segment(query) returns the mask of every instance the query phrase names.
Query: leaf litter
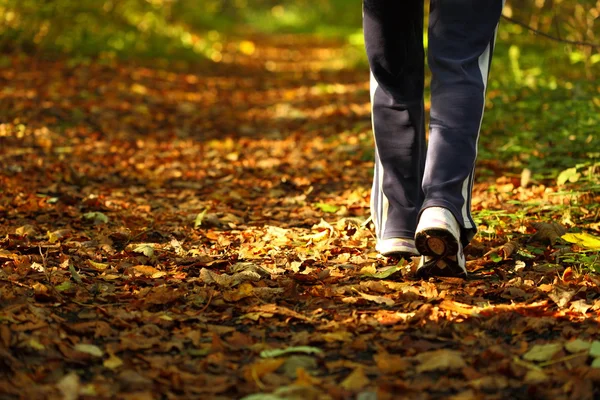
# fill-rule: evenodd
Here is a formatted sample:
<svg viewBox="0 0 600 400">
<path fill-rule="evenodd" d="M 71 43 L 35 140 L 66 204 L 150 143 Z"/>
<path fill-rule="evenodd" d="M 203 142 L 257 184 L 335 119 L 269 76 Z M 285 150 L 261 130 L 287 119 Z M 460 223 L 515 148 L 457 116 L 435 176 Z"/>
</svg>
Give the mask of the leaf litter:
<svg viewBox="0 0 600 400">
<path fill-rule="evenodd" d="M 261 37 L 253 54 L 233 53 L 236 65 L 198 71 L 173 71 L 118 63 L 75 65 L 58 60 L 15 58 L 2 71 L 8 114 L 0 126 L 0 158 L 11 167 L 0 175 L 0 393 L 2 398 L 200 398 L 293 399 L 396 398 L 401 391 L 406 398 L 523 398 L 596 398 L 600 384 L 598 228 L 598 192 L 564 195 L 563 189 L 586 183 L 583 174 L 563 173 L 558 182 L 508 178 L 498 168 L 475 183 L 473 203 L 481 233 L 466 251 L 469 280 L 414 278 L 416 259 L 405 264 L 376 255 L 368 215 L 372 163 L 367 70 L 318 70 L 339 55 L 340 43 L 294 37 L 294 52 L 279 52 L 290 43 Z M 319 83 L 343 88 L 333 97 L 312 89 Z M 17 93 L 35 93 L 42 108 Z M 497 196 L 489 196 L 491 186 L 498 188 Z M 80 118 L 68 119 L 75 109 Z"/>
</svg>

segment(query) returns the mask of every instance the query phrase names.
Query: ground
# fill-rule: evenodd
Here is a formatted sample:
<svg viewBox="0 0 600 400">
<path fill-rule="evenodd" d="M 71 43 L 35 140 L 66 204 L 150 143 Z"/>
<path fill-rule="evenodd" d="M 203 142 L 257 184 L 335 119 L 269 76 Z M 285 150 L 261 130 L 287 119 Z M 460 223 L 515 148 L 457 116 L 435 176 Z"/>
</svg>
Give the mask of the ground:
<svg viewBox="0 0 600 400">
<path fill-rule="evenodd" d="M 368 70 L 346 67 L 337 42 L 282 36 L 277 40 L 260 38 L 225 44 L 220 61 L 199 66 L 128 63 L 103 60 L 79 63 L 39 56 L 15 56 L 0 70 L 2 123 L 0 127 L 0 395 L 4 399 L 155 399 L 375 399 L 399 398 L 422 399 L 592 399 L 600 397 L 600 278 L 594 271 L 598 268 L 599 192 L 570 185 L 579 169 L 557 181 L 532 179 L 526 169 L 520 175 L 489 155 L 479 161 L 473 208 L 481 232 L 466 250 L 469 279 L 415 279 L 414 264 L 377 256 L 368 209 L 372 162 Z"/>
</svg>

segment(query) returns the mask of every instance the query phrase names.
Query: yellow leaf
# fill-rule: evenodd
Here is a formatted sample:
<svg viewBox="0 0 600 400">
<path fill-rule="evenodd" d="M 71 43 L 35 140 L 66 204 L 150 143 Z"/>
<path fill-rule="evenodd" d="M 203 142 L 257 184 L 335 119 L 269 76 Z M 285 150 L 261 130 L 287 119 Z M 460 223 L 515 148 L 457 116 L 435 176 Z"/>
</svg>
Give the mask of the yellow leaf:
<svg viewBox="0 0 600 400">
<path fill-rule="evenodd" d="M 570 243 L 573 243 L 585 248 L 595 250 L 600 248 L 600 238 L 584 232 L 580 233 L 568 233 L 563 235 L 561 238 Z"/>
<path fill-rule="evenodd" d="M 352 333 L 351 333 L 347 331 L 339 331 L 335 332 L 331 332 L 325 333 L 322 335 L 323 339 L 327 342 L 331 342 L 340 341 L 345 342 L 350 341 L 353 337 Z"/>
<path fill-rule="evenodd" d="M 244 298 L 251 296 L 253 293 L 253 287 L 249 282 L 245 282 L 240 284 L 237 289 L 233 290 L 223 293 L 223 298 L 227 301 L 236 302 Z"/>
<path fill-rule="evenodd" d="M 110 265 L 103 263 L 95 262 L 91 260 L 88 260 L 88 264 L 93 268 L 100 271 L 104 270 Z"/>
<path fill-rule="evenodd" d="M 105 367 L 109 369 L 113 370 L 123 365 L 123 361 L 117 356 L 113 354 L 108 359 L 104 360 L 103 365 Z"/>
<path fill-rule="evenodd" d="M 38 341 L 38 340 L 34 338 L 30 338 L 28 342 L 27 343 L 28 346 L 36 350 L 40 350 L 40 351 L 45 349 L 45 346 Z"/>
<path fill-rule="evenodd" d="M 362 367 L 357 367 L 347 378 L 342 381 L 340 385 L 345 389 L 351 391 L 358 391 L 369 385 L 370 381 L 367 376 L 366 376 Z"/>
</svg>

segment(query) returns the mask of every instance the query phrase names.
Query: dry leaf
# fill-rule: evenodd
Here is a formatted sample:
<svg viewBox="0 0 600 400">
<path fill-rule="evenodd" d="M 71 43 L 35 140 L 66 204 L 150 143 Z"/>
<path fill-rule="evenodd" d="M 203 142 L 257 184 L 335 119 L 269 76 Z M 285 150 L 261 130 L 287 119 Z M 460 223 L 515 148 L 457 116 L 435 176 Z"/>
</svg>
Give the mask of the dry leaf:
<svg viewBox="0 0 600 400">
<path fill-rule="evenodd" d="M 571 300 L 577 292 L 576 290 L 571 290 L 567 289 L 554 285 L 551 292 L 547 295 L 551 299 L 561 308 L 565 307 Z"/>
<path fill-rule="evenodd" d="M 496 247 L 487 252 L 484 256 L 485 257 L 495 254 L 499 255 L 503 260 L 507 260 L 520 249 L 520 244 L 515 241 L 509 241 L 501 246 Z"/>
<path fill-rule="evenodd" d="M 374 356 L 374 360 L 380 372 L 384 374 L 395 374 L 404 371 L 408 368 L 409 364 L 402 356 L 390 354 L 384 351 L 380 351 Z"/>
<path fill-rule="evenodd" d="M 95 357 L 101 357 L 103 356 L 103 352 L 98 346 L 91 344 L 85 344 L 79 343 L 81 344 L 75 344 L 74 349 L 80 352 L 85 353 L 91 355 Z"/>
<path fill-rule="evenodd" d="M 272 358 L 270 359 L 260 360 L 250 365 L 245 367 L 243 373 L 244 379 L 248 382 L 255 382 L 260 379 L 265 375 L 273 372 L 280 368 L 284 364 L 286 360 L 285 358 Z"/>
<path fill-rule="evenodd" d="M 415 358 L 421 363 L 417 367 L 417 371 L 418 373 L 441 370 L 450 370 L 457 369 L 467 366 L 460 352 L 453 350 L 440 349 L 442 350 L 437 350 L 418 354 Z"/>
<path fill-rule="evenodd" d="M 152 277 L 156 274 L 160 273 L 161 271 L 153 267 L 145 265 L 139 265 L 131 267 L 131 268 L 136 276 L 143 276 Z"/>
<path fill-rule="evenodd" d="M 394 300 L 387 297 L 382 296 L 370 295 L 359 291 L 355 289 L 354 289 L 361 297 L 369 301 L 376 302 L 374 303 L 380 304 L 384 304 L 388 306 L 392 306 L 396 303 L 395 302 Z"/>
<path fill-rule="evenodd" d="M 370 381 L 366 375 L 362 367 L 358 367 L 340 383 L 340 386 L 345 389 L 351 391 L 358 391 L 369 385 Z"/>
<path fill-rule="evenodd" d="M 245 298 L 253 295 L 253 285 L 247 282 L 244 282 L 235 289 L 230 291 L 224 292 L 223 295 L 223 299 L 230 302 L 235 302 Z"/>
<path fill-rule="evenodd" d="M 105 367 L 112 370 L 116 369 L 123 365 L 123 361 L 117 356 L 113 354 L 111 354 L 109 358 L 105 360 L 104 359 L 103 366 Z"/>
<path fill-rule="evenodd" d="M 537 231 L 529 240 L 530 242 L 534 241 L 549 244 L 553 244 L 563 236 L 567 231 L 562 225 L 556 222 L 549 223 L 541 222 L 536 222 L 531 224 Z"/>
<path fill-rule="evenodd" d="M 524 378 L 524 382 L 529 384 L 542 382 L 548 379 L 548 377 L 543 371 L 536 369 L 532 369 L 528 370 Z"/>
<path fill-rule="evenodd" d="M 562 345 L 559 343 L 551 343 L 547 344 L 539 345 L 534 345 L 528 352 L 523 355 L 523 359 L 530 361 L 535 361 L 540 362 L 547 361 L 551 359 L 562 349 Z"/>
<path fill-rule="evenodd" d="M 62 400 L 76 400 L 79 398 L 80 380 L 79 376 L 75 372 L 71 372 L 64 376 L 56 385 L 60 391 L 62 395 Z"/>
<path fill-rule="evenodd" d="M 329 332 L 322 334 L 321 338 L 327 342 L 337 342 L 335 341 L 347 342 L 352 340 L 353 336 L 351 332 L 345 330 L 342 330 L 334 332 Z"/>
<path fill-rule="evenodd" d="M 256 272 L 248 270 L 232 274 L 234 275 L 223 274 L 219 274 L 213 271 L 203 267 L 200 271 L 200 277 L 204 283 L 209 284 L 215 283 L 219 286 L 226 287 L 233 287 L 243 282 L 249 281 L 253 281 L 255 282 L 261 280 L 261 275 Z"/>
</svg>

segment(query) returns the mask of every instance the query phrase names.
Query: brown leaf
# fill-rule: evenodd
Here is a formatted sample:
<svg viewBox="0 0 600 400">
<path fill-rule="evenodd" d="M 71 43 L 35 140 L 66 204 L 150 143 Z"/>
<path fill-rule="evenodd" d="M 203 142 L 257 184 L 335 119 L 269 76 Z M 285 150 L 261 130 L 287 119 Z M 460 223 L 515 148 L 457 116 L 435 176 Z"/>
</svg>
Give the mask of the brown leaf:
<svg viewBox="0 0 600 400">
<path fill-rule="evenodd" d="M 554 285 L 552 292 L 547 295 L 551 299 L 561 308 L 565 307 L 571 300 L 578 291 L 574 289 L 570 289 L 559 287 L 561 286 Z"/>
<path fill-rule="evenodd" d="M 165 274 L 166 273 L 162 272 L 155 268 L 151 266 L 143 265 L 138 265 L 131 267 L 131 268 L 136 276 L 157 277 L 164 276 Z"/>
<path fill-rule="evenodd" d="M 528 240 L 531 242 L 540 242 L 552 245 L 563 235 L 567 232 L 566 228 L 560 224 L 556 222 L 547 223 L 545 222 L 535 222 L 530 225 L 538 231 Z"/>
<path fill-rule="evenodd" d="M 374 356 L 374 360 L 380 372 L 384 374 L 396 374 L 405 371 L 409 367 L 409 363 L 402 357 L 398 355 L 388 354 L 383 348 Z"/>
<path fill-rule="evenodd" d="M 244 282 L 235 289 L 230 291 L 223 292 L 223 299 L 230 302 L 236 302 L 240 300 L 253 295 L 253 285 L 247 282 Z"/>
<path fill-rule="evenodd" d="M 505 260 L 509 259 L 510 257 L 520 249 L 520 244 L 515 241 L 509 241 L 503 245 L 494 248 L 487 252 L 483 257 L 487 257 L 492 254 L 497 254 L 501 256 Z"/>
</svg>

